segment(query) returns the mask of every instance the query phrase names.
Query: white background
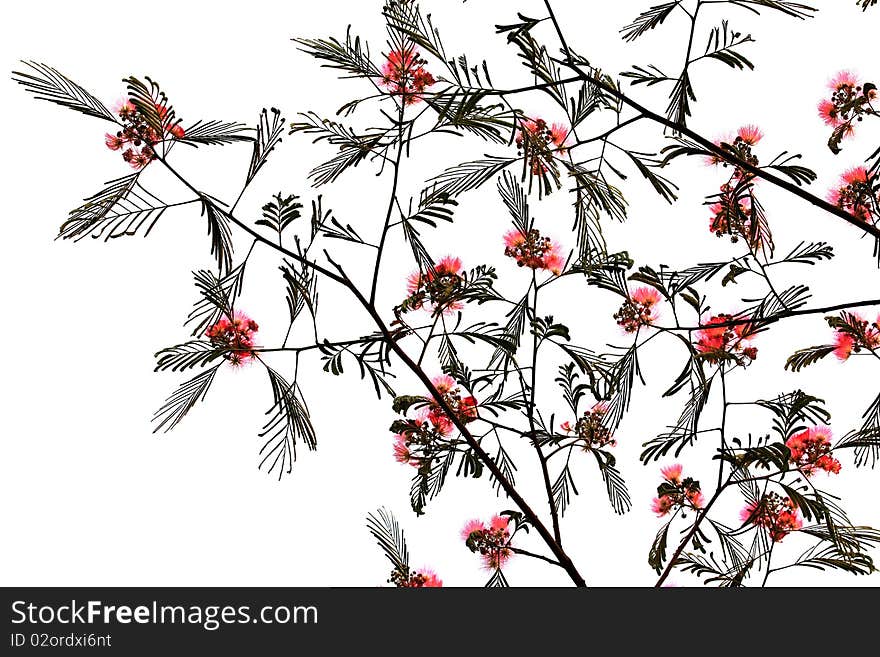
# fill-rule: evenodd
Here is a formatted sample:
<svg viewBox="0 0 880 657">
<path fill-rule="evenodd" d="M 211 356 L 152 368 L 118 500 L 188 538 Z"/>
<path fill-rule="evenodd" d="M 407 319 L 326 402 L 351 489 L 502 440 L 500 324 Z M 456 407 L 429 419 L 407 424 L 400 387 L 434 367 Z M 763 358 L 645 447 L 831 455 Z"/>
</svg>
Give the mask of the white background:
<svg viewBox="0 0 880 657">
<path fill-rule="evenodd" d="M 304 387 L 319 433 L 320 451 L 305 454 L 283 482 L 257 470 L 258 429 L 272 398 L 260 367 L 222 371 L 207 399 L 171 435 L 152 435 L 149 418 L 182 377 L 152 372 L 154 351 L 188 339 L 181 324 L 195 298 L 190 271 L 211 265 L 203 221 L 193 206 L 168 212 L 149 238 L 75 244 L 53 240 L 69 209 L 128 168 L 103 146 L 103 123 L 33 99 L 8 79 L 0 84 L 4 129 L 2 248 L 4 347 L 2 357 L 3 434 L 0 479 L 3 537 L 0 543 L 0 582 L 10 585 L 382 585 L 387 566 L 364 527 L 364 514 L 382 505 L 393 510 L 406 528 L 414 564 L 434 567 L 448 585 L 480 586 L 487 577 L 457 536 L 462 523 L 512 506 L 494 495 L 487 480 L 453 480 L 420 519 L 408 509 L 409 471 L 391 458 L 391 408 L 351 371 L 338 379 L 322 372 L 313 353 Z M 28 2 L 5 6 L 0 59 L 8 72 L 26 58 L 53 64 L 110 104 L 123 93 L 122 77 L 149 75 L 161 83 L 185 122 L 212 118 L 252 123 L 263 106 L 330 115 L 345 101 L 372 90 L 364 81 L 341 80 L 296 49 L 290 37 L 343 37 L 347 23 L 371 43 L 375 59 L 385 44 L 379 1 L 252 2 L 211 2 L 152 4 L 146 23 L 139 9 L 116 2 Z M 734 73 L 718 62 L 700 63 L 693 77 L 699 98 L 692 126 L 714 137 L 755 121 L 768 133 L 759 151 L 766 159 L 785 149 L 804 153 L 806 164 L 819 171 L 818 194 L 874 149 L 878 130 L 866 125 L 838 158 L 826 149 L 827 131 L 814 113 L 828 77 L 841 68 L 856 68 L 869 77 L 878 15 L 837 0 L 819 2 L 819 17 L 806 23 L 726 9 L 734 27 L 758 39 L 745 50 L 758 67 L 754 73 Z M 565 545 L 591 585 L 648 585 L 656 579 L 645 558 L 659 521 L 648 511 L 658 468 L 638 463 L 639 446 L 676 420 L 683 399 L 657 400 L 684 363 L 682 351 L 670 340 L 647 349 L 642 363 L 646 379 L 619 431 L 618 462 L 630 485 L 635 508 L 623 518 L 612 515 L 592 459 L 585 456 L 577 475 L 581 494 L 564 520 Z M 721 184 L 720 174 L 688 161 L 671 170 L 683 190 L 678 204 L 669 208 L 634 175 L 626 185 L 631 220 L 607 230 L 612 248 L 627 248 L 640 264 L 682 266 L 740 254 L 708 233 L 703 197 Z M 828 341 L 830 331 L 819 316 L 782 324 L 758 340 L 759 360 L 731 378 L 731 398 L 744 401 L 800 387 L 827 400 L 838 434 L 854 427 L 877 389 L 877 364 L 859 358 L 843 366 L 831 359 L 797 376 L 783 371 L 784 358 L 796 348 Z M 804 240 L 830 241 L 840 257 L 818 268 L 779 269 L 780 285 L 809 279 L 816 305 L 876 296 L 878 276 L 868 242 L 845 224 L 769 188 L 763 195 L 781 252 Z M 651 2 L 594 3 L 558 0 L 555 4 L 573 48 L 610 73 L 650 61 L 671 72 L 681 65 L 685 24 L 680 16 L 633 45 L 624 44 L 616 32 Z M 489 59 L 495 85 L 516 87 L 530 82 L 492 25 L 515 20 L 516 11 L 542 17 L 544 3 L 442 2 L 426 1 L 451 53 Z M 468 265 L 495 264 L 510 296 L 525 289 L 527 276 L 503 257 L 499 239 L 509 221 L 492 185 L 462 198 L 455 225 L 430 238 L 434 253 L 459 253 Z M 580 283 L 564 283 L 542 310 L 571 325 L 575 342 L 600 349 L 608 342 L 624 343 L 613 322 L 614 299 Z M 286 138 L 243 201 L 240 214 L 253 217 L 271 193 L 281 190 L 314 199 L 304 174 L 333 153 L 301 136 Z M 326 207 L 368 236 L 379 232 L 390 183 L 366 163 L 323 191 Z M 230 202 L 238 192 L 251 154 L 245 144 L 176 153 L 178 167 L 201 188 Z M 262 344 L 278 344 L 284 336 L 286 308 L 273 254 L 264 249 L 253 258 L 242 304 L 260 323 Z M 414 147 L 402 184 L 403 196 L 417 195 L 422 182 L 448 165 L 511 149 L 439 135 Z M 819 484 L 843 497 L 854 523 L 880 525 L 877 473 L 855 469 L 846 454 L 842 475 Z M 321 290 L 320 324 L 329 339 L 356 336 L 372 329 L 344 295 L 325 283 Z M 382 304 L 387 308 L 400 300 L 410 261 L 397 234 L 383 272 Z M 542 229 L 571 246 L 569 200 L 562 194 L 532 206 Z M 518 558 L 509 564 L 508 579 L 518 585 L 566 584 L 562 572 Z M 865 585 L 875 581 L 786 570 L 770 583 Z M 536 509 L 544 510 L 536 465 L 525 451 L 517 478 Z M 708 446 L 685 454 L 686 470 L 709 483 L 714 470 Z M 186 199 L 186 192 L 156 170 L 143 178 L 150 189 L 169 201 Z M 714 297 L 717 310 L 736 310 L 736 296 L 763 296 L 758 280 Z M 731 422 L 738 436 L 768 431 L 767 415 L 742 413 Z M 647 150 L 664 145 L 654 126 L 639 126 L 622 141 Z M 353 249 L 329 244 L 362 281 L 370 263 Z M 549 384 L 557 363 L 547 361 L 542 407 L 561 412 L 562 403 Z M 664 92 L 636 88 L 634 96 L 663 111 Z M 367 109 L 347 121 L 362 130 L 377 119 Z M 547 111 L 544 98 L 520 99 L 525 111 Z M 710 7 L 701 34 L 723 17 Z M 738 502 L 730 500 L 727 521 L 733 524 Z M 281 358 L 272 363 L 286 373 L 291 361 Z M 398 391 L 418 393 L 403 377 Z M 547 24 L 539 29 L 556 46 Z"/>
</svg>

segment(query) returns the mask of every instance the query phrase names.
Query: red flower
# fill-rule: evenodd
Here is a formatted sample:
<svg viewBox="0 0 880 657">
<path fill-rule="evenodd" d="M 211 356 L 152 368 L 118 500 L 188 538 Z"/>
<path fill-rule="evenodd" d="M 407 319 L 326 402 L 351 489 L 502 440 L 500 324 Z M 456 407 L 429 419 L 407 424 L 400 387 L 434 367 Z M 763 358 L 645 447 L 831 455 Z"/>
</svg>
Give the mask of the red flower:
<svg viewBox="0 0 880 657">
<path fill-rule="evenodd" d="M 859 353 L 864 349 L 871 351 L 880 349 L 880 316 L 878 316 L 877 321 L 872 323 L 857 313 L 851 312 L 842 312 L 839 319 L 835 321 L 835 348 L 834 353 L 840 361 L 845 361 L 854 353 Z"/>
<path fill-rule="evenodd" d="M 125 137 L 120 134 L 114 135 L 107 133 L 105 135 L 105 143 L 108 148 L 113 151 L 120 150 L 124 146 L 127 141 Z"/>
<path fill-rule="evenodd" d="M 818 470 L 824 470 L 830 473 L 839 473 L 841 466 L 840 462 L 831 455 L 831 430 L 828 426 L 811 428 L 794 435 L 785 442 L 790 451 L 790 459 L 805 475 L 810 476 Z"/>
<path fill-rule="evenodd" d="M 477 407 L 477 400 L 471 395 L 462 395 L 461 390 L 454 379 L 447 375 L 442 375 L 432 379 L 432 383 L 447 405 L 462 423 L 468 423 L 478 418 Z M 434 398 L 429 398 L 426 416 L 442 433 L 450 433 L 454 426 L 453 421 L 446 413 Z"/>
<path fill-rule="evenodd" d="M 462 538 L 471 552 L 480 554 L 483 560 L 484 567 L 489 570 L 494 570 L 502 568 L 513 554 L 509 546 L 510 538 L 509 521 L 507 517 L 495 515 L 489 522 L 488 526 L 480 520 L 471 520 L 466 523 L 461 532 Z"/>
<path fill-rule="evenodd" d="M 232 318 L 224 317 L 207 329 L 205 334 L 214 346 L 224 351 L 223 357 L 233 365 L 239 366 L 252 359 L 257 357 L 256 351 L 251 350 L 254 346 L 254 337 L 259 328 L 256 322 L 240 311 L 236 311 Z"/>
<path fill-rule="evenodd" d="M 733 316 L 726 314 L 720 314 L 713 317 L 705 324 L 706 328 L 696 332 L 697 341 L 695 346 L 698 351 L 705 355 L 709 362 L 715 364 L 730 356 L 734 357 L 739 364 L 745 365 L 749 361 L 755 360 L 757 353 L 757 349 L 749 345 L 751 331 L 749 323 L 742 323 L 731 326 L 723 326 L 733 320 Z"/>
<path fill-rule="evenodd" d="M 561 252 L 561 246 L 549 238 L 543 236 L 535 229 L 530 230 L 527 234 L 523 234 L 519 229 L 513 229 L 504 234 L 505 255 L 515 259 L 518 266 L 530 268 L 534 270 L 542 269 L 551 271 L 554 275 L 561 275 L 565 260 Z"/>
<path fill-rule="evenodd" d="M 395 460 L 400 463 L 409 465 L 415 467 L 419 467 L 420 464 L 418 459 L 414 458 L 407 443 L 407 436 L 404 434 L 396 434 L 394 437 L 394 444 L 393 448 Z"/>
<path fill-rule="evenodd" d="M 412 105 L 422 100 L 425 89 L 436 82 L 435 78 L 424 68 L 425 60 L 421 59 L 418 52 L 411 48 L 402 51 L 398 50 L 390 52 L 382 70 L 381 84 L 387 88 L 394 95 L 400 95 L 406 105 Z"/>
<path fill-rule="evenodd" d="M 413 572 L 396 570 L 392 574 L 390 581 L 395 584 L 398 588 L 424 588 L 443 587 L 442 581 L 433 570 L 426 568 L 422 568 Z"/>
<path fill-rule="evenodd" d="M 752 205 L 750 196 L 741 196 L 735 199 L 730 192 L 722 192 L 722 196 L 720 201 L 709 206 L 710 216 L 709 229 L 717 236 L 730 235 L 733 243 L 739 242 L 740 237 L 747 238 L 752 234 L 751 228 L 752 218 Z"/>
<path fill-rule="evenodd" d="M 849 71 L 841 71 L 827 84 L 831 92 L 830 96 L 821 100 L 817 106 L 819 115 L 825 123 L 835 129 L 834 138 L 842 139 L 853 134 L 853 122 L 862 120 L 864 115 L 872 111 L 870 104 L 877 96 L 876 86 L 870 83 L 860 84 L 857 77 Z"/>
<path fill-rule="evenodd" d="M 859 220 L 867 222 L 872 218 L 872 204 L 877 202 L 867 170 L 863 167 L 856 167 L 847 171 L 841 176 L 839 185 L 828 193 L 828 201 L 838 207 L 847 211 Z"/>
<path fill-rule="evenodd" d="M 754 125 L 747 125 L 740 128 L 735 135 L 729 135 L 715 140 L 715 145 L 730 154 L 744 161 L 756 166 L 759 160 L 752 154 L 752 149 L 764 136 L 760 128 Z M 722 164 L 727 166 L 727 160 L 715 154 L 711 154 L 706 157 L 706 164 L 712 166 Z M 746 177 L 746 172 L 737 168 L 734 173 L 734 177 Z"/>
<path fill-rule="evenodd" d="M 456 298 L 464 282 L 462 262 L 458 257 L 446 256 L 435 265 L 433 270 L 425 272 L 415 272 L 408 277 L 407 284 L 408 298 L 401 304 L 401 309 L 405 311 L 423 308 L 433 313 L 438 312 L 448 315 L 463 309 L 464 303 Z"/>
<path fill-rule="evenodd" d="M 640 287 L 633 291 L 617 312 L 613 316 L 619 326 L 627 333 L 634 333 L 641 327 L 651 325 L 659 319 L 659 315 L 656 310 L 656 306 L 661 302 L 660 292 L 651 287 Z"/>
<path fill-rule="evenodd" d="M 790 532 L 800 530 L 803 526 L 803 522 L 799 515 L 799 511 L 790 498 L 780 496 L 774 493 L 764 494 L 761 499 L 754 503 L 749 504 L 740 512 L 740 517 L 743 524 L 752 524 L 756 526 L 766 528 L 773 542 L 781 542 Z"/>
<path fill-rule="evenodd" d="M 699 511 L 704 505 L 704 499 L 699 482 L 690 477 L 682 478 L 682 466 L 678 463 L 661 468 L 664 480 L 657 489 L 658 495 L 652 501 L 652 510 L 658 517 L 662 517 L 674 510 L 680 508 L 687 508 Z"/>
<path fill-rule="evenodd" d="M 738 129 L 737 137 L 750 146 L 756 145 L 764 136 L 760 128 L 754 125 L 747 125 Z"/>
<path fill-rule="evenodd" d="M 590 410 L 585 412 L 573 425 L 567 421 L 561 425 L 561 429 L 567 433 L 572 433 L 584 451 L 590 451 L 594 449 L 601 449 L 608 446 L 614 447 L 617 443 L 611 430 L 605 424 L 605 418 L 608 412 L 608 405 L 603 402 L 597 402 Z"/>
<path fill-rule="evenodd" d="M 681 464 L 673 464 L 671 465 L 662 467 L 660 472 L 664 475 L 665 480 L 673 484 L 680 484 L 683 468 Z"/>
<path fill-rule="evenodd" d="M 836 347 L 834 351 L 835 356 L 841 361 L 846 361 L 851 356 L 854 345 L 854 341 L 853 337 L 845 333 L 837 332 L 835 336 Z"/>
<path fill-rule="evenodd" d="M 658 517 L 662 517 L 668 514 L 675 506 L 673 499 L 667 495 L 662 495 L 652 499 L 652 510 Z"/>
<path fill-rule="evenodd" d="M 532 175 L 542 175 L 548 172 L 551 168 L 555 168 L 554 160 L 556 156 L 565 154 L 568 147 L 567 143 L 569 132 L 565 126 L 555 123 L 549 126 L 543 118 L 522 120 L 516 139 L 516 144 L 520 155 L 526 156 Z"/>
</svg>

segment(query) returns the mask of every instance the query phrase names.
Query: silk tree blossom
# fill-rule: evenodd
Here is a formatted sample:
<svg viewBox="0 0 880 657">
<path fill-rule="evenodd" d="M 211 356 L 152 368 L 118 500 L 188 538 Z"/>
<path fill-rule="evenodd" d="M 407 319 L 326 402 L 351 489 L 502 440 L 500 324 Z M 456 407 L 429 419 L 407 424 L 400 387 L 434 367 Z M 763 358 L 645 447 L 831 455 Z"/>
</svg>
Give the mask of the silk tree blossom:
<svg viewBox="0 0 880 657">
<path fill-rule="evenodd" d="M 819 115 L 823 122 L 835 130 L 833 139 L 841 140 L 854 134 L 853 122 L 861 122 L 865 116 L 874 112 L 871 103 L 877 98 L 877 90 L 875 85 L 871 83 L 862 83 L 856 75 L 849 71 L 841 71 L 830 80 L 828 84 L 830 94 L 821 100 L 817 107 Z"/>
<path fill-rule="evenodd" d="M 419 412 L 419 417 L 395 422 L 391 429 L 396 432 L 393 439 L 393 452 L 396 462 L 418 468 L 432 459 L 439 445 L 454 430 L 454 425 L 444 416 L 439 417 L 431 413 L 427 408 Z"/>
<path fill-rule="evenodd" d="M 123 160 L 136 170 L 142 169 L 156 158 L 155 147 L 161 140 L 171 138 L 182 139 L 185 135 L 185 131 L 179 122 L 166 123 L 168 108 L 163 105 L 155 104 L 155 111 L 162 125 L 162 134 L 141 114 L 129 99 L 121 99 L 114 105 L 114 111 L 122 122 L 122 128 L 115 133 L 105 133 L 105 144 L 110 150 L 117 151 L 122 150 Z"/>
<path fill-rule="evenodd" d="M 628 298 L 613 316 L 617 323 L 626 333 L 634 333 L 642 327 L 654 324 L 660 317 L 656 307 L 661 301 L 661 294 L 655 288 L 644 286 L 632 291 Z"/>
<path fill-rule="evenodd" d="M 476 398 L 468 394 L 462 394 L 461 389 L 453 378 L 447 375 L 440 375 L 432 379 L 432 384 L 441 395 L 444 401 L 462 423 L 468 423 L 476 419 L 478 415 Z M 445 433 L 451 432 L 454 426 L 452 420 L 432 396 L 428 401 L 427 418 L 439 429 L 445 429 Z"/>
<path fill-rule="evenodd" d="M 715 145 L 723 150 L 756 167 L 759 162 L 756 156 L 752 153 L 752 149 L 763 139 L 764 135 L 760 128 L 754 125 L 747 125 L 740 128 L 735 134 L 726 136 L 715 140 Z M 728 166 L 728 161 L 714 153 L 706 157 L 706 163 L 711 166 L 721 165 Z M 734 176 L 741 177 L 745 175 L 744 171 L 737 167 Z"/>
<path fill-rule="evenodd" d="M 471 520 L 466 523 L 461 532 L 461 536 L 470 551 L 481 555 L 484 567 L 488 570 L 499 570 L 504 566 L 513 554 L 509 544 L 511 536 L 509 529 L 509 518 L 502 516 L 496 515 L 487 523 L 477 520 Z"/>
<path fill-rule="evenodd" d="M 557 123 L 550 125 L 542 118 L 524 119 L 520 125 L 515 142 L 520 156 L 524 156 L 533 175 L 543 175 L 555 166 L 554 161 L 556 157 L 564 155 L 567 151 L 568 147 L 569 130 L 564 125 Z"/>
<path fill-rule="evenodd" d="M 405 105 L 413 105 L 423 100 L 423 95 L 427 87 L 434 85 L 436 81 L 432 74 L 424 68 L 426 62 L 415 49 L 410 46 L 402 50 L 394 50 L 389 53 L 382 69 L 381 83 L 392 95 L 401 96 Z"/>
<path fill-rule="evenodd" d="M 608 446 L 614 447 L 617 443 L 612 432 L 604 423 L 609 409 L 605 402 L 598 402 L 580 418 L 573 425 L 567 421 L 561 424 L 561 429 L 565 432 L 574 436 L 584 451 L 590 451 L 594 449 L 601 449 Z"/>
<path fill-rule="evenodd" d="M 683 468 L 681 464 L 673 464 L 660 468 L 664 479 L 657 489 L 657 496 L 652 500 L 651 509 L 660 518 L 678 509 L 691 509 L 696 511 L 702 509 L 705 503 L 699 482 L 690 477 L 683 477 Z"/>
<path fill-rule="evenodd" d="M 845 172 L 841 177 L 838 186 L 829 191 L 827 200 L 834 205 L 847 211 L 859 220 L 867 222 L 871 220 L 874 207 L 878 200 L 876 195 L 872 188 L 872 182 L 869 178 L 867 170 L 863 167 L 855 167 Z"/>
<path fill-rule="evenodd" d="M 421 568 L 420 569 L 404 572 L 397 570 L 393 572 L 389 581 L 399 588 L 438 588 L 443 586 L 443 582 L 431 568 Z"/>
<path fill-rule="evenodd" d="M 760 500 L 747 505 L 740 513 L 740 519 L 744 525 L 753 525 L 767 530 L 772 541 L 780 542 L 790 533 L 803 528 L 803 521 L 796 506 L 789 497 L 784 497 L 772 492 L 763 495 Z"/>
<path fill-rule="evenodd" d="M 464 303 L 456 297 L 464 283 L 464 273 L 461 259 L 453 256 L 446 256 L 437 263 L 431 271 L 411 273 L 407 281 L 407 291 L 409 295 L 400 307 L 404 312 L 423 308 L 433 313 L 440 312 L 447 316 L 463 309 Z"/>
<path fill-rule="evenodd" d="M 741 323 L 730 326 L 726 325 L 734 320 L 733 316 L 726 314 L 720 314 L 714 316 L 704 324 L 704 328 L 696 333 L 696 340 L 695 347 L 710 363 L 715 364 L 732 358 L 740 365 L 746 365 L 757 358 L 757 348 L 750 345 L 751 329 L 749 323 Z"/>
<path fill-rule="evenodd" d="M 236 311 L 231 318 L 223 317 L 217 322 L 209 327 L 205 333 L 211 344 L 223 351 L 223 357 L 232 365 L 239 366 L 257 357 L 256 353 L 253 349 L 255 336 L 259 328 L 258 324 L 241 311 Z"/>
<path fill-rule="evenodd" d="M 741 238 L 748 239 L 753 234 L 752 227 L 753 218 L 752 201 L 750 196 L 737 196 L 728 186 L 724 186 L 719 201 L 709 206 L 710 217 L 709 224 L 710 231 L 718 237 L 729 236 L 732 243 L 737 243 Z"/>
<path fill-rule="evenodd" d="M 509 231 L 504 235 L 505 255 L 514 259 L 519 267 L 524 267 L 536 270 L 547 270 L 556 275 L 561 275 L 565 263 L 565 259 L 561 251 L 561 245 L 547 237 L 542 236 L 538 229 L 531 229 L 527 234 L 523 234 L 518 228 Z"/>
<path fill-rule="evenodd" d="M 824 426 L 816 426 L 798 433 L 794 435 L 785 442 L 790 451 L 790 459 L 805 475 L 810 476 L 819 470 L 835 474 L 839 473 L 841 469 L 841 463 L 830 454 L 832 449 L 830 439 L 832 435 L 830 427 Z"/>
<path fill-rule="evenodd" d="M 880 314 L 873 323 L 856 313 L 852 312 L 842 312 L 839 318 L 833 318 L 829 320 L 835 329 L 835 344 L 834 354 L 841 361 L 847 361 L 853 353 L 859 354 L 864 351 L 872 352 L 880 349 Z"/>
</svg>

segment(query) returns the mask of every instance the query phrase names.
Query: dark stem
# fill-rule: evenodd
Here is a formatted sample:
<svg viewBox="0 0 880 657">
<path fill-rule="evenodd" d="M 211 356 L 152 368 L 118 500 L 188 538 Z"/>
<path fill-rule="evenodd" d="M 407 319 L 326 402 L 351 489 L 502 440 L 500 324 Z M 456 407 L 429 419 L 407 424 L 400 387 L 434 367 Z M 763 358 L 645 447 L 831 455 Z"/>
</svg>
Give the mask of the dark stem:
<svg viewBox="0 0 880 657">
<path fill-rule="evenodd" d="M 337 270 L 335 272 L 281 246 L 268 239 L 231 214 L 226 214 L 230 221 L 257 240 L 349 289 L 370 316 L 389 347 L 416 376 L 433 398 L 442 411 L 449 417 L 475 455 L 484 463 L 508 496 L 519 508 L 547 545 L 577 587 L 586 587 L 586 582 L 564 550 L 534 511 L 475 438 L 432 383 L 427 375 L 400 346 L 378 313 L 374 305 L 367 300 L 359 290 L 325 251 L 325 255 Z M 158 157 L 165 167 L 189 189 L 201 197 L 201 193 L 167 162 L 164 158 Z"/>
<path fill-rule="evenodd" d="M 566 55 L 566 60 L 562 62 L 576 73 L 583 81 L 594 85 L 636 111 L 643 116 L 659 124 L 685 135 L 714 155 L 778 187 L 839 218 L 880 240 L 880 228 L 856 218 L 848 212 L 815 195 L 811 194 L 797 185 L 787 181 L 763 169 L 746 162 L 690 129 L 650 110 L 600 79 L 583 71 L 574 61 L 549 1 L 545 0 L 546 7 Z"/>
<path fill-rule="evenodd" d="M 536 394 L 537 377 L 536 376 L 539 345 L 537 334 L 533 330 L 533 343 L 531 371 L 530 395 L 528 409 L 528 417 L 531 434 L 531 439 L 539 460 L 550 509 L 555 540 L 561 545 L 561 533 L 557 507 L 555 502 L 546 458 L 538 441 L 535 422 Z M 532 275 L 532 285 L 534 292 L 532 311 L 534 319 L 537 319 L 538 287 L 534 269 Z"/>
<path fill-rule="evenodd" d="M 397 197 L 397 193 L 401 161 L 404 150 L 404 140 L 403 136 L 404 130 L 403 120 L 404 112 L 404 100 L 401 98 L 398 116 L 399 130 L 399 138 L 398 151 L 393 165 L 394 169 L 392 188 L 386 215 L 380 240 L 378 246 L 371 287 L 369 303 L 374 305 L 376 296 L 382 258 L 386 240 L 388 234 L 391 221 L 391 217 Z"/>
</svg>

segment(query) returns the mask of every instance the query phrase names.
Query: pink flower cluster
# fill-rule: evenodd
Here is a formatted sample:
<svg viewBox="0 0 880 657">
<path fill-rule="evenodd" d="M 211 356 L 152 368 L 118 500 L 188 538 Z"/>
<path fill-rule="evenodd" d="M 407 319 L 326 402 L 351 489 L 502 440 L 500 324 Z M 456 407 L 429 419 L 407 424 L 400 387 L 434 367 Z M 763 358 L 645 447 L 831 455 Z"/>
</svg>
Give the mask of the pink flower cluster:
<svg viewBox="0 0 880 657">
<path fill-rule="evenodd" d="M 835 354 L 840 361 L 847 361 L 853 353 L 860 353 L 863 349 L 871 351 L 880 349 L 880 314 L 873 323 L 856 313 L 848 312 L 842 314 L 847 331 L 838 327 L 835 334 Z"/>
<path fill-rule="evenodd" d="M 411 273 L 407 281 L 407 290 L 409 295 L 400 307 L 405 311 L 423 308 L 433 313 L 438 311 L 444 314 L 450 314 L 461 310 L 465 305 L 455 297 L 464 283 L 462 262 L 460 258 L 450 256 L 446 256 L 439 261 L 431 271 Z"/>
<path fill-rule="evenodd" d="M 399 588 L 438 588 L 443 586 L 443 582 L 433 570 L 425 568 L 414 571 L 403 573 L 397 570 L 393 571 L 390 582 Z"/>
<path fill-rule="evenodd" d="M 785 442 L 790 451 L 790 459 L 805 475 L 811 476 L 818 470 L 823 470 L 827 472 L 836 474 L 840 472 L 841 466 L 840 462 L 831 455 L 831 429 L 826 426 L 818 426 L 803 431 L 794 435 Z"/>
<path fill-rule="evenodd" d="M 679 508 L 687 508 L 695 510 L 702 509 L 705 503 L 699 482 L 690 477 L 682 477 L 683 469 L 680 464 L 673 464 L 660 469 L 665 480 L 657 488 L 658 494 L 652 501 L 652 510 L 658 517 L 662 517 Z"/>
<path fill-rule="evenodd" d="M 479 553 L 482 558 L 484 567 L 489 570 L 501 569 L 507 562 L 513 553 L 509 546 L 510 538 L 509 519 L 503 516 L 495 515 L 488 524 L 476 519 L 468 521 L 462 530 L 461 535 L 467 547 L 474 553 Z"/>
<path fill-rule="evenodd" d="M 607 403 L 599 402 L 573 424 L 567 421 L 561 424 L 561 429 L 565 432 L 573 435 L 581 442 L 581 446 L 584 451 L 603 448 L 607 446 L 615 447 L 617 442 L 612 433 L 604 424 L 608 409 Z"/>
<path fill-rule="evenodd" d="M 541 118 L 522 120 L 515 142 L 520 156 L 524 156 L 533 175 L 542 175 L 548 172 L 553 165 L 555 157 L 566 153 L 569 134 L 568 129 L 561 124 L 556 123 L 549 125 Z"/>
<path fill-rule="evenodd" d="M 712 317 L 696 335 L 697 340 L 695 346 L 698 351 L 705 355 L 709 363 L 718 363 L 730 357 L 734 358 L 739 364 L 745 364 L 756 359 L 758 350 L 749 344 L 751 333 L 750 325 L 746 323 L 736 324 L 732 326 L 726 326 L 727 323 L 734 321 L 733 316 L 726 314 L 720 314 Z"/>
<path fill-rule="evenodd" d="M 649 287 L 640 287 L 633 291 L 614 316 L 617 323 L 626 333 L 633 333 L 643 326 L 648 326 L 656 322 L 659 317 L 656 307 L 661 301 L 661 295 L 656 289 Z"/>
<path fill-rule="evenodd" d="M 424 399 L 426 406 L 420 412 L 417 418 L 397 424 L 393 429 L 399 432 L 395 434 L 393 449 L 395 461 L 418 468 L 436 447 L 437 442 L 453 433 L 455 426 L 453 421 L 432 396 Z M 477 399 L 469 394 L 462 395 L 461 389 L 452 377 L 443 375 L 432 378 L 432 383 L 447 405 L 462 423 L 468 423 L 478 418 Z"/>
<path fill-rule="evenodd" d="M 240 311 L 236 311 L 232 318 L 224 317 L 207 329 L 205 335 L 215 347 L 227 350 L 222 356 L 233 365 L 239 366 L 252 359 L 256 358 L 256 352 L 253 351 L 255 335 L 259 328 L 256 322 Z"/>
<path fill-rule="evenodd" d="M 719 200 L 709 207 L 710 214 L 709 227 L 711 232 L 717 236 L 728 235 L 735 244 L 741 238 L 752 241 L 754 247 L 761 246 L 753 241 L 760 238 L 753 229 L 753 207 L 751 194 L 755 179 L 754 175 L 740 166 L 735 166 L 733 173 L 727 183 L 723 184 L 720 189 Z M 750 165 L 757 166 L 760 162 L 753 152 L 753 147 L 759 143 L 763 137 L 763 133 L 757 126 L 748 125 L 739 129 L 735 135 L 715 141 L 718 147 Z M 728 166 L 727 160 L 717 155 L 713 154 L 707 157 L 707 164 Z"/>
<path fill-rule="evenodd" d="M 849 71 L 842 71 L 829 81 L 828 86 L 831 93 L 818 104 L 818 114 L 826 124 L 841 132 L 841 137 L 851 136 L 854 132 L 853 121 L 862 121 L 864 115 L 872 111 L 870 104 L 877 96 L 876 86 L 870 83 L 860 83 L 855 75 Z"/>
<path fill-rule="evenodd" d="M 443 375 L 432 378 L 432 384 L 441 395 L 445 403 L 453 412 L 458 420 L 465 424 L 478 418 L 477 399 L 471 395 L 462 395 L 461 389 L 453 378 L 447 375 Z M 444 411 L 432 396 L 428 401 L 428 411 L 427 418 L 436 426 L 442 428 L 444 433 L 450 433 L 453 428 L 453 421 Z"/>
<path fill-rule="evenodd" d="M 781 542 L 790 532 L 800 530 L 803 526 L 803 521 L 796 506 L 789 497 L 782 497 L 775 493 L 764 494 L 757 502 L 748 504 L 740 513 L 740 518 L 744 525 L 749 524 L 766 529 L 774 542 Z"/>
<path fill-rule="evenodd" d="M 875 204 L 879 202 L 877 196 L 872 189 L 872 185 L 865 167 L 855 167 L 842 174 L 838 185 L 829 192 L 827 200 L 834 205 L 848 212 L 854 217 L 865 222 L 870 222 Z"/>
<path fill-rule="evenodd" d="M 525 235 L 518 229 L 514 229 L 507 232 L 504 236 L 505 249 L 504 254 L 514 259 L 519 267 L 547 270 L 556 275 L 561 275 L 565 263 L 560 244 L 542 235 L 538 230 L 532 229 Z"/>
<path fill-rule="evenodd" d="M 105 134 L 105 144 L 112 151 L 122 150 L 123 159 L 134 169 L 140 169 L 144 167 L 156 158 L 155 145 L 165 138 L 171 137 L 180 139 L 185 136 L 184 128 L 178 123 L 164 125 L 169 110 L 164 106 L 156 104 L 156 111 L 163 124 L 165 135 L 160 135 L 158 131 L 146 121 L 144 117 L 129 100 L 121 100 L 114 109 L 123 123 L 122 129 L 114 134 L 109 133 Z"/>
<path fill-rule="evenodd" d="M 390 52 L 382 69 L 381 84 L 388 89 L 392 94 L 401 96 L 406 105 L 415 104 L 422 100 L 425 89 L 435 84 L 436 80 L 424 67 L 427 62 L 421 58 L 418 52 L 411 48 Z"/>
</svg>

